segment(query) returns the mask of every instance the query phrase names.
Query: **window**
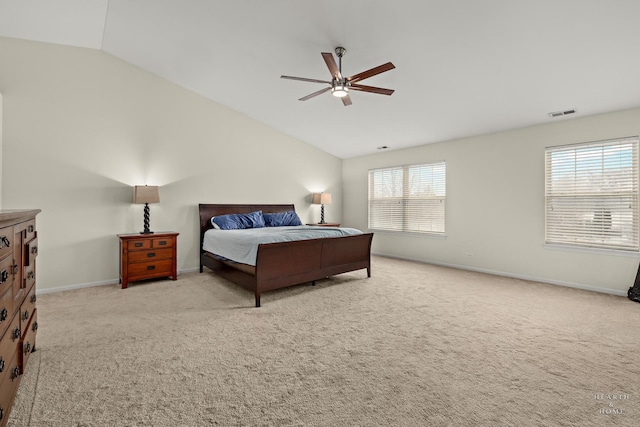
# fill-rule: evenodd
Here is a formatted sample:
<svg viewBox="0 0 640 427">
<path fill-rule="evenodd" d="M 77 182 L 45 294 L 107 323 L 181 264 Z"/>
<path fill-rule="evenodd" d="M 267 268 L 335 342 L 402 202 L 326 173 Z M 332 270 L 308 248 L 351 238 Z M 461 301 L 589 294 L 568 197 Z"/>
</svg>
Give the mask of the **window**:
<svg viewBox="0 0 640 427">
<path fill-rule="evenodd" d="M 638 205 L 638 136 L 620 139 L 547 148 L 546 153 L 545 191 L 546 203 L 546 243 L 573 245 L 577 246 L 632 251 L 639 251 L 638 236 L 639 232 Z"/>
<path fill-rule="evenodd" d="M 446 167 L 444 161 L 436 163 L 417 165 L 410 165 L 373 170 L 369 170 L 369 229 L 406 232 L 443 234 L 445 230 Z"/>
</svg>

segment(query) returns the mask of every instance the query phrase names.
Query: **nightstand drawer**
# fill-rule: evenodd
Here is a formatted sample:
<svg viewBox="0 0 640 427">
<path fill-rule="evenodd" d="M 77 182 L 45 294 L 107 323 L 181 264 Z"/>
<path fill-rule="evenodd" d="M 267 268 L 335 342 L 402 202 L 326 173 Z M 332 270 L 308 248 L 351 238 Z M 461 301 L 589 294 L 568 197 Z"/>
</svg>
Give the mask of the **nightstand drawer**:
<svg viewBox="0 0 640 427">
<path fill-rule="evenodd" d="M 147 239 L 141 240 L 143 239 L 139 240 L 131 240 L 127 242 L 127 249 L 130 251 L 140 250 L 147 249 L 151 249 L 152 245 L 152 244 L 151 240 Z"/>
<path fill-rule="evenodd" d="M 138 263 L 130 264 L 128 267 L 129 280 L 133 281 L 148 278 L 170 276 L 173 274 L 172 269 L 173 262 L 170 258 L 166 260 L 160 260 L 152 262 Z"/>
<path fill-rule="evenodd" d="M 156 238 L 152 240 L 152 248 L 156 249 L 159 248 L 169 248 L 173 247 L 174 238 Z"/>
<path fill-rule="evenodd" d="M 167 249 L 162 249 L 142 251 L 134 251 L 129 254 L 129 262 L 132 263 L 152 261 L 156 260 L 171 259 L 173 252 L 171 248 Z"/>
</svg>

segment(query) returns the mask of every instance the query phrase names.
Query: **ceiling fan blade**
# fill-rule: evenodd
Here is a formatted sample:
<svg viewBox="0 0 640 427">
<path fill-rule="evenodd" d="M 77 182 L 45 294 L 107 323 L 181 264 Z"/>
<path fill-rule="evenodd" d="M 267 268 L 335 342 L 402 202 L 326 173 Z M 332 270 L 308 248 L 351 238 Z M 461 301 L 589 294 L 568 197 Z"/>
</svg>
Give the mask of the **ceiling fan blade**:
<svg viewBox="0 0 640 427">
<path fill-rule="evenodd" d="M 352 83 L 369 78 L 378 74 L 394 69 L 396 67 L 390 62 L 379 66 L 346 78 L 346 80 Z"/>
<path fill-rule="evenodd" d="M 334 57 L 332 53 L 323 52 L 321 54 L 333 78 L 340 80 L 342 79 L 342 76 L 339 69 L 337 65 Z"/>
<path fill-rule="evenodd" d="M 328 87 L 308 95 L 304 97 L 299 99 L 301 101 L 305 101 L 311 98 L 319 95 L 332 89 L 331 87 Z"/>
<path fill-rule="evenodd" d="M 315 79 L 306 78 L 289 76 L 281 75 L 281 78 L 308 82 L 320 83 L 331 84 L 331 81 L 327 81 Z"/>
<path fill-rule="evenodd" d="M 394 93 L 394 90 L 389 89 L 370 86 L 363 85 L 355 83 L 353 83 L 349 86 L 350 88 L 351 89 L 356 90 L 373 93 L 381 94 L 386 95 L 390 95 Z"/>
<path fill-rule="evenodd" d="M 347 95 L 341 98 L 344 105 L 344 106 L 348 106 L 352 104 L 352 103 L 351 99 L 349 95 Z"/>
</svg>

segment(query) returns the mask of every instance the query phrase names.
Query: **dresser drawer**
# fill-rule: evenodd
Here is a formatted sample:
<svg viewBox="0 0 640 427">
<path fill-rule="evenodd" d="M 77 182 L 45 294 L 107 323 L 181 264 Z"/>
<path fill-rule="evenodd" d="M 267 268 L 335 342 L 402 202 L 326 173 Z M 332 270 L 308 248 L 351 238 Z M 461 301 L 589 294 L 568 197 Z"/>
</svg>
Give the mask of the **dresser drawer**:
<svg viewBox="0 0 640 427">
<path fill-rule="evenodd" d="M 26 244 L 25 245 L 25 265 L 34 265 L 36 256 L 37 256 L 38 252 L 38 243 L 37 238 L 34 238 Z"/>
<path fill-rule="evenodd" d="M 35 347 L 36 337 L 38 327 L 37 320 L 37 309 L 31 317 L 30 322 L 26 329 L 25 329 L 22 341 L 20 360 L 20 365 L 21 369 L 20 372 L 22 375 L 25 371 L 28 360 L 31 354 Z"/>
<path fill-rule="evenodd" d="M 4 292 L 5 289 L 10 288 L 12 284 L 14 279 L 13 268 L 13 256 L 8 256 L 0 261 L 0 294 Z"/>
<path fill-rule="evenodd" d="M 14 240 L 14 231 L 13 227 L 7 227 L 0 229 L 0 259 L 12 253 L 13 244 Z"/>
<path fill-rule="evenodd" d="M 129 264 L 128 268 L 129 278 L 131 281 L 157 277 L 171 276 L 173 273 L 172 267 L 173 263 L 172 259 L 166 260 L 159 260 L 151 262 Z"/>
<path fill-rule="evenodd" d="M 14 312 L 13 309 L 13 293 L 11 288 L 6 288 L 0 296 L 0 336 L 6 330 Z"/>
<path fill-rule="evenodd" d="M 34 285 L 30 290 L 21 306 L 20 311 L 21 329 L 24 331 L 26 325 L 29 321 L 33 314 L 36 308 L 36 288 Z"/>
<path fill-rule="evenodd" d="M 151 249 L 152 245 L 152 241 L 149 239 L 141 239 L 139 240 L 131 240 L 127 241 L 127 247 L 128 251 L 133 251 L 147 249 Z"/>
<path fill-rule="evenodd" d="M 16 354 L 18 341 L 13 338 L 13 335 L 19 324 L 19 319 L 15 316 L 10 328 L 9 327 L 0 340 L 0 383 L 2 383 L 9 374 L 11 361 L 15 358 Z"/>
<path fill-rule="evenodd" d="M 19 384 L 20 376 L 18 355 L 16 350 L 16 353 L 11 360 L 5 365 L 6 375 L 0 385 L 0 422 L 4 426 L 6 423 L 6 419 L 8 418 L 12 403 Z"/>
<path fill-rule="evenodd" d="M 24 228 L 26 233 L 24 241 L 27 242 L 35 238 L 37 234 L 36 230 L 35 229 L 35 219 L 19 225 Z"/>
<path fill-rule="evenodd" d="M 35 283 L 36 278 L 35 275 L 35 266 L 33 263 L 32 265 L 26 266 L 23 267 L 23 278 L 24 284 L 23 288 L 26 289 L 30 289 Z"/>
<path fill-rule="evenodd" d="M 164 249 L 141 251 L 136 251 L 129 253 L 129 262 L 132 263 L 152 261 L 156 260 L 171 259 L 172 257 L 172 249 Z"/>
</svg>

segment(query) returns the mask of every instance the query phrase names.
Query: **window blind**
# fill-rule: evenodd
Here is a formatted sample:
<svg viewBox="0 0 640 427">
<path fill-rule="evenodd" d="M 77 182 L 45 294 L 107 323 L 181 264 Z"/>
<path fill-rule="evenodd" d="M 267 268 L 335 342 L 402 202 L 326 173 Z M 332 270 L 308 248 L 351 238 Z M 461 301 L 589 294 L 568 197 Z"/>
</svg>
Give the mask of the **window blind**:
<svg viewBox="0 0 640 427">
<path fill-rule="evenodd" d="M 379 169 L 369 170 L 369 228 L 376 230 L 425 233 L 445 233 L 445 227 L 446 166 L 444 161 L 435 163 L 416 165 L 409 165 Z"/>
<path fill-rule="evenodd" d="M 620 139 L 547 148 L 545 157 L 546 243 L 552 243 L 620 250 L 635 251 L 639 250 L 638 167 L 638 137 L 630 137 Z"/>
</svg>

